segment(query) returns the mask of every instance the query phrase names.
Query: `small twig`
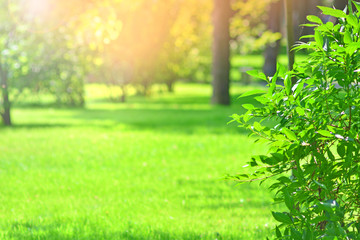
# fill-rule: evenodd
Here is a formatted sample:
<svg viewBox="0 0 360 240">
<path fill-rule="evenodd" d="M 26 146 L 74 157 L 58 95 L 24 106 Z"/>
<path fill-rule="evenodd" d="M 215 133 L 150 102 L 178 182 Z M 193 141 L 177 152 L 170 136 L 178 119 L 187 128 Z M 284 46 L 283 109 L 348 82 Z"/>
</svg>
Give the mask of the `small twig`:
<svg viewBox="0 0 360 240">
<path fill-rule="evenodd" d="M 279 173 L 277 174 L 273 174 L 273 175 L 261 178 L 252 179 L 246 180 L 241 180 L 235 179 L 235 181 L 243 183 L 258 181 L 265 180 L 278 175 L 282 174 L 283 173 Z"/>
</svg>

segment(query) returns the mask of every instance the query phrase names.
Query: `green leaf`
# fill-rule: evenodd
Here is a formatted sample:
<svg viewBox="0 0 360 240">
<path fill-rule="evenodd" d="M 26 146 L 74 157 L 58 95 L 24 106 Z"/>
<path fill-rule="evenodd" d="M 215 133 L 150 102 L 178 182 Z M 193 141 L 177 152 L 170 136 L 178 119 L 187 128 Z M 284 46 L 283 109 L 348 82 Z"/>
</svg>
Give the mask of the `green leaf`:
<svg viewBox="0 0 360 240">
<path fill-rule="evenodd" d="M 276 220 L 282 223 L 288 224 L 292 224 L 293 223 L 289 215 L 285 213 L 277 212 L 272 212 L 272 214 L 275 219 Z"/>
<path fill-rule="evenodd" d="M 267 92 L 263 90 L 253 90 L 251 91 L 246 92 L 239 96 L 239 98 L 245 97 L 258 94 L 263 94 Z"/>
<path fill-rule="evenodd" d="M 322 135 L 322 136 L 329 137 L 333 137 L 333 136 L 329 131 L 325 130 L 318 130 L 318 133 Z"/>
<path fill-rule="evenodd" d="M 332 212 L 333 207 L 334 208 L 338 208 L 339 206 L 339 204 L 334 200 L 328 200 L 324 202 L 320 202 L 319 204 L 320 208 L 321 208 L 326 211 L 328 212 Z"/>
<path fill-rule="evenodd" d="M 314 35 L 303 35 L 305 36 L 301 36 L 300 39 L 300 40 L 303 39 L 307 39 L 314 38 Z"/>
<path fill-rule="evenodd" d="M 255 130 L 259 131 L 259 132 L 263 130 L 265 128 L 258 122 L 254 122 L 253 127 L 254 125 Z"/>
<path fill-rule="evenodd" d="M 330 160 L 335 161 L 335 157 L 332 153 L 330 149 L 327 149 L 327 153 Z"/>
<path fill-rule="evenodd" d="M 288 95 L 290 95 L 292 86 L 291 78 L 290 75 L 286 75 L 285 77 L 284 84 L 287 96 Z"/>
<path fill-rule="evenodd" d="M 345 151 L 345 146 L 343 144 L 339 144 L 337 147 L 337 152 L 339 155 L 339 156 L 343 158 L 344 157 L 346 152 Z"/>
<path fill-rule="evenodd" d="M 328 219 L 326 217 L 325 215 L 321 215 L 323 216 L 319 216 L 312 219 L 311 220 L 310 222 L 313 224 L 317 224 Z"/>
<path fill-rule="evenodd" d="M 327 126 L 328 130 L 332 132 L 336 132 L 336 130 L 334 126 L 328 125 Z"/>
<path fill-rule="evenodd" d="M 313 45 L 310 44 L 312 43 L 299 43 L 301 44 L 296 44 L 294 48 L 292 49 L 297 51 L 301 50 L 306 49 L 312 49 L 310 50 L 314 49 Z"/>
<path fill-rule="evenodd" d="M 276 234 L 277 238 L 280 238 L 278 239 L 282 238 L 282 235 L 277 225 L 276 228 Z"/>
<path fill-rule="evenodd" d="M 352 40 L 351 35 L 349 31 L 345 31 L 344 36 L 344 43 L 348 44 L 352 42 Z"/>
<path fill-rule="evenodd" d="M 294 201 L 291 196 L 287 190 L 284 191 L 284 196 L 285 204 L 290 211 L 293 211 L 294 209 Z"/>
<path fill-rule="evenodd" d="M 257 70 L 251 70 L 246 72 L 247 74 L 256 78 L 262 79 L 265 80 L 267 79 L 265 74 Z"/>
<path fill-rule="evenodd" d="M 291 228 L 291 239 L 296 240 L 303 240 L 302 235 L 299 231 L 294 228 Z"/>
<path fill-rule="evenodd" d="M 276 72 L 273 76 L 272 78 L 271 76 L 271 83 L 275 83 L 276 84 L 277 79 L 279 75 L 279 73 L 277 70 Z"/>
<path fill-rule="evenodd" d="M 277 71 L 279 76 L 282 76 L 286 73 L 287 69 L 285 66 L 279 63 L 277 63 Z"/>
<path fill-rule="evenodd" d="M 296 134 L 287 128 L 283 128 L 282 130 L 285 135 L 286 135 L 288 139 L 295 141 L 297 140 Z"/>
<path fill-rule="evenodd" d="M 314 22 L 319 24 L 323 24 L 322 20 L 318 17 L 313 15 L 309 15 L 308 17 L 307 15 L 307 19 L 311 22 Z"/>
<path fill-rule="evenodd" d="M 312 181 L 323 189 L 327 190 L 327 187 L 323 184 L 315 180 Z"/>
<path fill-rule="evenodd" d="M 303 233 L 303 240 L 311 240 L 315 239 L 313 235 L 313 231 L 312 230 L 308 228 L 309 229 L 305 229 Z"/>
<path fill-rule="evenodd" d="M 360 48 L 360 42 L 351 42 L 351 44 L 350 42 L 346 48 L 346 52 L 350 54 L 350 55 L 354 53 L 354 52 Z"/>
<path fill-rule="evenodd" d="M 276 180 L 283 184 L 287 183 L 291 183 L 291 180 L 287 177 L 284 176 L 280 177 Z"/>
<path fill-rule="evenodd" d="M 304 116 L 305 114 L 305 110 L 304 109 L 300 107 L 296 107 L 296 109 L 295 109 L 297 113 L 301 116 Z"/>
<path fill-rule="evenodd" d="M 344 12 L 340 10 L 327 7 L 322 6 L 318 6 L 318 8 L 322 11 L 324 15 L 328 15 L 338 18 L 345 18 L 347 16 Z"/>
<path fill-rule="evenodd" d="M 355 1 L 352 1 L 355 7 L 356 7 L 358 12 L 360 12 L 360 3 Z"/>
<path fill-rule="evenodd" d="M 300 24 L 300 26 L 305 27 L 316 27 L 320 25 L 316 24 L 306 23 L 308 24 Z"/>
<path fill-rule="evenodd" d="M 319 31 L 315 31 L 315 40 L 318 46 L 322 48 L 324 43 L 324 40 L 322 35 Z"/>
<path fill-rule="evenodd" d="M 332 31 L 334 27 L 334 24 L 330 21 L 325 24 L 328 29 Z"/>
<path fill-rule="evenodd" d="M 349 24 L 353 26 L 354 28 L 358 28 L 358 20 L 355 16 L 350 14 L 350 15 L 347 16 L 347 20 Z"/>
<path fill-rule="evenodd" d="M 248 110 L 252 110 L 256 108 L 251 104 L 243 104 L 242 107 Z"/>
</svg>

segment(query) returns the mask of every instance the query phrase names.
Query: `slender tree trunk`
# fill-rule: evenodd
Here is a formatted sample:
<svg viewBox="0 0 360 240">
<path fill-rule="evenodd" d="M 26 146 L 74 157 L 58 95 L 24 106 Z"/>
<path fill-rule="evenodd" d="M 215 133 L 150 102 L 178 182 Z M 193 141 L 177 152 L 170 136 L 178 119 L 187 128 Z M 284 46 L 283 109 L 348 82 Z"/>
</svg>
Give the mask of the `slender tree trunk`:
<svg viewBox="0 0 360 240">
<path fill-rule="evenodd" d="M 345 9 L 345 8 L 348 4 L 348 0 L 334 0 L 333 3 L 334 7 L 337 9 L 341 10 Z"/>
<path fill-rule="evenodd" d="M 279 40 L 273 43 L 267 45 L 267 46 L 264 52 L 264 59 L 263 72 L 268 76 L 272 76 L 276 73 L 277 57 L 279 52 L 281 39 L 279 39 Z M 281 14 L 283 6 L 283 0 L 279 0 L 271 3 L 269 8 L 268 11 L 268 22 L 267 20 L 268 30 L 269 30 L 274 33 L 282 31 L 281 30 L 281 18 L 282 14 Z"/>
<path fill-rule="evenodd" d="M 173 93 L 174 91 L 174 90 L 173 86 L 175 81 L 171 80 L 170 80 L 166 82 L 167 90 L 169 93 Z"/>
<path fill-rule="evenodd" d="M 0 67 L 1 75 L 0 73 L 1 79 L 2 98 L 3 111 L 1 114 L 4 125 L 9 126 L 11 126 L 12 125 L 10 112 L 10 108 L 11 106 L 9 98 L 8 81 L 8 77 L 6 72 L 1 68 Z"/>
<path fill-rule="evenodd" d="M 303 0 L 301 1 L 297 1 L 293 2 L 293 10 L 294 14 L 293 15 L 295 34 L 295 40 L 299 40 L 301 36 L 314 34 L 314 32 L 313 28 L 309 27 L 303 27 L 299 25 L 306 23 L 307 21 L 306 17 L 309 15 L 317 15 L 319 11 L 317 7 L 317 6 L 321 5 L 320 0 Z M 306 41 L 309 39 L 304 39 L 301 41 Z"/>
<path fill-rule="evenodd" d="M 295 42 L 294 37 L 293 16 L 293 0 L 285 0 L 285 13 L 286 19 L 287 39 L 287 47 L 288 63 L 288 67 L 289 71 L 293 70 L 293 66 L 295 61 L 295 53 L 291 49 L 293 46 Z M 292 84 L 295 84 L 296 80 L 295 78 L 292 78 Z"/>
<path fill-rule="evenodd" d="M 121 86 L 122 93 L 120 101 L 123 103 L 126 102 L 126 98 L 127 94 L 126 90 L 126 86 L 127 85 L 123 84 Z"/>
<path fill-rule="evenodd" d="M 214 0 L 213 25 L 214 25 L 213 38 L 213 53 L 212 74 L 213 78 L 212 83 L 213 92 L 211 102 L 213 104 L 230 105 L 229 85 L 230 79 L 229 80 L 230 64 L 230 48 L 229 44 L 230 38 L 230 33 L 229 29 L 231 13 L 230 0 Z"/>
</svg>

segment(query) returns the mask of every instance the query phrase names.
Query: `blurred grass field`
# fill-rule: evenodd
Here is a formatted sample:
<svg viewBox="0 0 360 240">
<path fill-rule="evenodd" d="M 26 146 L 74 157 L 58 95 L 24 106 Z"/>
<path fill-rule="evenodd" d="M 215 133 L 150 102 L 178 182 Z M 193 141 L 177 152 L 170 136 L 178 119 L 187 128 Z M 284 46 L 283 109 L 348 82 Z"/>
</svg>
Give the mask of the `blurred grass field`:
<svg viewBox="0 0 360 240">
<path fill-rule="evenodd" d="M 14 128 L 0 128 L 0 239 L 134 239 L 266 239 L 274 226 L 270 210 L 278 207 L 272 205 L 271 194 L 256 183 L 235 186 L 234 182 L 222 180 L 225 175 L 237 173 L 252 155 L 265 152 L 265 146 L 255 145 L 245 132 L 233 124 L 227 125 L 231 114 L 242 112 L 241 104 L 252 99 L 235 100 L 241 93 L 255 87 L 232 86 L 233 105 L 229 107 L 214 107 L 209 105 L 210 85 L 178 83 L 174 94 L 156 93 L 147 98 L 131 96 L 126 103 L 111 103 L 105 98 L 106 87 L 101 85 L 87 85 L 88 102 L 84 109 L 64 109 L 19 105 L 13 110 Z"/>
<path fill-rule="evenodd" d="M 244 56 L 238 55 L 233 56 L 231 62 L 230 78 L 234 81 L 242 81 L 241 78 L 241 71 L 245 69 L 255 69 L 261 71 L 264 64 L 264 59 L 262 55 L 257 54 L 255 55 L 248 55 Z M 278 63 L 284 66 L 287 66 L 288 59 L 287 58 L 286 52 L 284 53 L 279 55 L 278 58 Z M 307 55 L 305 53 L 299 52 L 296 56 L 296 58 L 297 62 L 301 62 L 306 60 Z M 287 51 L 283 49 L 282 51 Z"/>
</svg>

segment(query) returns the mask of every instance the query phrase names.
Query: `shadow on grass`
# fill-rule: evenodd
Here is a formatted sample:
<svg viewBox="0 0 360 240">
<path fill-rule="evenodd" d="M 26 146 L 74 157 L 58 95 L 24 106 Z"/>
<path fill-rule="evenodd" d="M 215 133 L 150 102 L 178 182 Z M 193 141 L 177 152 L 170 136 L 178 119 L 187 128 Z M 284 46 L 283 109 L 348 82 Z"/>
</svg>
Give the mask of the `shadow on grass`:
<svg viewBox="0 0 360 240">
<path fill-rule="evenodd" d="M 269 207 L 273 206 L 272 194 L 266 187 L 262 187 L 257 183 L 246 183 L 236 186 L 234 182 L 224 180 L 224 184 L 220 187 L 214 188 L 213 186 L 214 184 L 209 181 L 208 183 L 191 181 L 185 184 L 183 183 L 187 188 L 191 187 L 193 189 L 193 193 L 185 196 L 181 196 L 181 198 L 188 198 L 190 203 L 185 207 L 190 210 L 195 208 L 200 209 L 217 209 L 221 208 L 228 209 L 240 208 L 247 209 L 263 207 Z M 206 199 L 208 200 L 204 203 L 193 205 L 192 206 L 191 202 L 197 203 L 199 199 Z M 236 192 L 238 197 L 238 201 L 234 201 L 234 191 Z M 259 197 L 259 191 L 262 191 L 262 197 Z"/>
<path fill-rule="evenodd" d="M 195 234 L 190 234 L 192 233 L 187 234 L 177 235 L 158 231 L 151 234 L 130 233 L 126 232 L 105 233 L 107 232 L 99 233 L 94 233 L 90 235 L 86 234 L 82 235 L 76 234 L 72 235 L 68 234 L 64 234 L 57 232 L 50 232 L 47 234 L 32 235 L 26 234 L 21 234 L 19 233 L 10 235 L 12 239 L 25 240 L 23 239 L 32 240 L 36 240 L 41 239 L 48 240 L 46 239 L 53 240 L 72 240 L 76 239 L 97 240 L 140 240 L 147 240 L 145 239 L 154 240 L 166 240 L 179 239 L 188 240 L 203 239 L 201 235 Z"/>
<path fill-rule="evenodd" d="M 36 118 L 37 123 L 30 122 L 24 122 L 20 124 L 14 124 L 14 128 L 29 128 L 29 129 L 77 127 L 97 127 L 109 129 L 115 129 L 119 128 L 137 131 L 149 130 L 162 132 L 191 134 L 198 133 L 203 133 L 226 134 L 230 133 L 237 134 L 248 134 L 246 130 L 238 128 L 236 123 L 226 124 L 233 118 L 229 117 L 235 113 L 240 114 L 245 111 L 240 105 L 224 106 L 216 106 L 210 107 L 208 103 L 205 104 L 203 97 L 195 98 L 177 99 L 176 102 L 170 101 L 166 103 L 162 100 L 158 102 L 145 103 L 140 101 L 138 104 L 128 103 L 119 105 L 115 104 L 108 106 L 94 105 L 95 108 L 85 109 L 52 109 L 51 114 L 41 108 L 29 110 L 26 114 L 36 114 L 40 117 Z M 255 104 L 255 99 L 247 97 L 241 99 L 240 103 L 250 103 Z"/>
<path fill-rule="evenodd" d="M 81 226 L 77 225 L 80 223 L 75 223 L 76 225 L 72 227 L 66 226 L 64 224 L 52 224 L 46 225 L 42 224 L 38 225 L 26 222 L 22 223 L 13 223 L 11 230 L 6 233 L 6 237 L 10 239 L 23 240 L 23 239 L 30 240 L 36 240 L 40 239 L 45 240 L 72 240 L 74 239 L 99 240 L 165 240 L 181 239 L 182 240 L 215 239 L 239 240 L 244 238 L 227 233 L 223 234 L 216 232 L 199 233 L 195 232 L 167 232 L 160 230 L 154 229 L 150 226 L 135 226 L 129 225 L 126 230 L 120 231 L 112 231 L 93 223 Z M 66 227 L 66 229 L 62 228 Z"/>
<path fill-rule="evenodd" d="M 131 96 L 124 102 L 120 102 L 112 101 L 108 98 L 105 97 L 101 98 L 91 99 L 87 100 L 85 105 L 98 104 L 112 104 L 120 106 L 124 106 L 134 104 L 138 104 L 147 105 L 145 104 L 154 105 L 152 104 L 161 105 L 169 105 L 178 104 L 183 106 L 194 105 L 202 105 L 206 106 L 210 105 L 210 96 L 184 96 L 160 95 L 156 97 L 135 96 Z M 12 105 L 16 108 L 21 109 L 30 109 L 34 108 L 43 109 L 49 108 L 56 109 L 71 109 L 73 110 L 85 108 L 81 106 L 71 106 L 48 101 L 45 102 L 16 102 Z M 237 97 L 233 95 L 231 101 L 234 105 L 238 103 Z"/>
<path fill-rule="evenodd" d="M 55 128 L 64 128 L 72 126 L 68 124 L 56 123 L 27 123 L 25 124 L 15 124 L 10 128 L 19 129 L 38 129 Z M 0 126 L 0 129 L 5 128 L 9 128 L 11 127 L 4 126 Z"/>
<path fill-rule="evenodd" d="M 193 98 L 177 98 L 175 103 L 174 98 L 166 102 L 164 100 L 151 102 L 150 104 L 144 104 L 139 107 L 135 105 L 129 104 L 124 108 L 111 110 L 105 109 L 90 109 L 74 112 L 73 118 L 86 122 L 97 121 L 98 123 L 102 121 L 111 121 L 113 125 L 107 125 L 111 127 L 121 124 L 124 124 L 135 130 L 150 130 L 172 132 L 179 132 L 191 134 L 201 132 L 219 133 L 220 134 L 226 133 L 247 134 L 248 131 L 238 128 L 236 123 L 226 124 L 233 118 L 229 117 L 235 113 L 240 114 L 245 111 L 240 104 L 249 103 L 257 105 L 253 97 L 247 97 L 237 100 L 238 104 L 230 106 L 216 106 L 210 107 L 207 98 L 197 97 Z"/>
<path fill-rule="evenodd" d="M 84 122 L 85 125 L 91 125 L 95 124 L 100 125 L 111 128 L 121 125 L 125 125 L 132 130 L 147 130 L 167 132 L 178 132 L 191 134 L 198 132 L 224 133 L 228 132 L 239 133 L 245 132 L 244 131 L 236 127 L 236 124 L 226 125 L 231 120 L 230 116 L 235 112 L 232 108 L 199 110 L 166 108 L 156 109 L 130 109 L 108 110 L 88 110 L 80 112 L 74 112 L 71 118 Z"/>
<path fill-rule="evenodd" d="M 210 105 L 210 97 L 208 96 L 182 96 L 170 97 L 165 95 L 161 95 L 156 97 L 133 96 L 129 97 L 125 103 L 119 102 L 115 102 L 111 101 L 110 102 L 108 98 L 102 98 L 92 99 L 88 101 L 89 104 L 104 103 L 111 103 L 120 105 L 135 104 L 147 104 L 168 105 L 177 104 L 185 106 L 197 104 L 195 105 Z M 232 97 L 232 101 L 235 105 L 237 102 L 236 97 Z"/>
<path fill-rule="evenodd" d="M 166 133 L 178 133 L 189 134 L 202 133 L 225 134 L 233 133 L 236 134 L 244 134 L 249 132 L 237 127 L 236 123 L 227 124 L 231 119 L 231 115 L 236 111 L 230 108 L 198 110 L 166 108 L 156 109 L 146 109 L 142 108 L 130 109 L 117 109 L 113 110 L 103 109 L 95 109 L 67 110 L 67 114 L 63 115 L 57 113 L 47 114 L 41 113 L 35 122 L 27 121 L 21 121 L 18 124 L 15 117 L 13 126 L 9 127 L 0 124 L 0 129 L 38 129 L 61 128 L 77 127 L 84 128 L 101 128 L 107 130 L 114 130 L 119 131 L 123 130 L 138 131 L 152 131 Z"/>
</svg>

